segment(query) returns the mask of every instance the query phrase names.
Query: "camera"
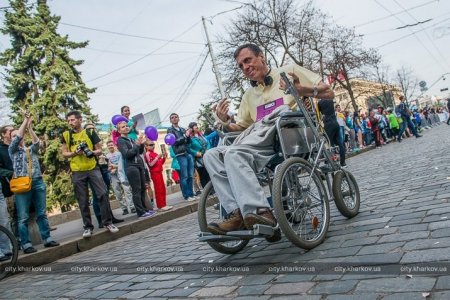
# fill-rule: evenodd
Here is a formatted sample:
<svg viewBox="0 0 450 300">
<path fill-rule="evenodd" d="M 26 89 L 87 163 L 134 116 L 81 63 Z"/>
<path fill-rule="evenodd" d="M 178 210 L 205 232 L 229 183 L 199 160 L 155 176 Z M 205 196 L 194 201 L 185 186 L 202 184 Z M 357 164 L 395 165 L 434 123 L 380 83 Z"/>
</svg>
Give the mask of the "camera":
<svg viewBox="0 0 450 300">
<path fill-rule="evenodd" d="M 79 143 L 76 150 L 78 151 L 76 152 L 83 151 L 87 158 L 91 158 L 94 157 L 94 153 L 90 150 L 86 142 L 84 141 L 80 143 Z"/>
</svg>

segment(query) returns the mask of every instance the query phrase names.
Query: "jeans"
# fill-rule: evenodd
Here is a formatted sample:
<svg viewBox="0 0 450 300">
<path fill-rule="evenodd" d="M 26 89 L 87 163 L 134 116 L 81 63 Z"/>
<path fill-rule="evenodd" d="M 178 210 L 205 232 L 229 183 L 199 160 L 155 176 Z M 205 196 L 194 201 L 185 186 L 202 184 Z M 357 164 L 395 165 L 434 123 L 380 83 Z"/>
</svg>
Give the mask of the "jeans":
<svg viewBox="0 0 450 300">
<path fill-rule="evenodd" d="M 12 230 L 11 229 L 9 221 L 9 213 L 8 215 L 6 200 L 3 194 L 0 192 L 0 225 L 8 229 L 8 230 Z M 4 234 L 0 234 L 0 257 L 3 257 L 5 253 L 11 252 L 11 245 L 8 238 Z M 0 190 L 1 192 L 1 182 L 0 184 Z"/>
<path fill-rule="evenodd" d="M 180 182 L 182 194 L 185 199 L 189 198 L 194 196 L 193 189 L 193 180 L 194 168 L 193 159 L 191 155 L 187 153 L 185 153 L 185 154 L 177 156 L 178 161 L 180 166 Z"/>
<path fill-rule="evenodd" d="M 33 203 L 36 213 L 36 222 L 39 228 L 42 240 L 46 243 L 53 241 L 50 235 L 50 228 L 46 212 L 46 187 L 42 178 L 32 178 L 32 187 L 30 191 L 25 193 L 17 194 L 15 196 L 16 207 L 18 216 L 18 226 L 22 249 L 26 249 L 32 246 L 29 236 L 28 228 L 30 203 Z"/>
<path fill-rule="evenodd" d="M 111 174 L 111 185 L 113 189 L 116 198 L 119 202 L 122 210 L 128 210 L 128 206 L 130 209 L 134 209 L 134 204 L 133 204 L 131 188 L 129 184 L 130 183 L 120 182 L 119 177 L 115 174 Z"/>
<path fill-rule="evenodd" d="M 406 129 L 407 126 L 409 126 L 412 131 L 413 135 L 415 135 L 417 138 L 418 134 L 416 128 L 411 120 L 411 118 L 409 117 L 403 117 L 402 115 L 402 119 L 403 121 L 400 126 L 400 130 L 398 136 L 398 140 L 401 140 L 403 134 Z"/>
<path fill-rule="evenodd" d="M 74 186 L 74 190 L 82 217 L 84 228 L 93 230 L 94 226 L 92 225 L 91 214 L 89 207 L 89 196 L 88 183 L 90 183 L 97 196 L 99 203 L 102 222 L 104 226 L 111 224 L 111 218 L 112 218 L 109 205 L 109 199 L 106 193 L 106 186 L 104 182 L 100 171 L 97 166 L 95 169 L 87 171 L 76 171 L 72 172 L 72 181 Z"/>
</svg>

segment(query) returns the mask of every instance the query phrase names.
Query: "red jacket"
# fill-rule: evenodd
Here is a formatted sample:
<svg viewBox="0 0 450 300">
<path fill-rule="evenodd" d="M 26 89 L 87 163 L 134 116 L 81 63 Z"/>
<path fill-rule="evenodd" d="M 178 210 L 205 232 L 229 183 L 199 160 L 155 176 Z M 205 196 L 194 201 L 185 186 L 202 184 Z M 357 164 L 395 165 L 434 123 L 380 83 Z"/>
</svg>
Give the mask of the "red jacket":
<svg viewBox="0 0 450 300">
<path fill-rule="evenodd" d="M 155 152 L 151 150 L 148 150 L 145 154 L 145 160 L 149 168 L 151 173 L 162 172 L 163 170 L 163 166 L 165 162 L 166 158 L 163 157 L 159 158 L 152 166 L 153 161 L 158 157 L 158 154 Z"/>
</svg>

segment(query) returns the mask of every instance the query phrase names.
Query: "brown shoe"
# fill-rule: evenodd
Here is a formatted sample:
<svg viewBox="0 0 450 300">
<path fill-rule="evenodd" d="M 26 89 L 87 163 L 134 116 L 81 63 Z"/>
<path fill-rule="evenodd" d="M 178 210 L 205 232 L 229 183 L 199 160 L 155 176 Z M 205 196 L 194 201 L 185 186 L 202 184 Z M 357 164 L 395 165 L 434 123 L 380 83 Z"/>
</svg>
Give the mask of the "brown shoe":
<svg viewBox="0 0 450 300">
<path fill-rule="evenodd" d="M 214 234 L 221 235 L 226 234 L 226 232 L 233 231 L 242 230 L 246 229 L 244 223 L 241 213 L 239 209 L 236 209 L 231 213 L 227 219 L 220 223 L 212 223 L 208 224 L 207 229 L 207 231 Z"/>
<path fill-rule="evenodd" d="M 271 226 L 276 226 L 277 222 L 270 209 L 268 208 L 258 208 L 256 214 L 252 213 L 245 215 L 244 221 L 245 225 L 248 229 L 252 229 L 254 224 L 259 224 Z"/>
</svg>

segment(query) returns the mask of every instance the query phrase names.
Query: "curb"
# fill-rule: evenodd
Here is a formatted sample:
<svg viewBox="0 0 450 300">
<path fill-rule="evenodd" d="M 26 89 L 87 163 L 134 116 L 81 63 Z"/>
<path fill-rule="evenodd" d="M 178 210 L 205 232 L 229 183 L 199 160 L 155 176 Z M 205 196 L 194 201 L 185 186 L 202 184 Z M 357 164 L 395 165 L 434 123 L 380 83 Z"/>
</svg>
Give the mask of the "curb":
<svg viewBox="0 0 450 300">
<path fill-rule="evenodd" d="M 184 203 L 174 207 L 171 211 L 159 212 L 154 216 L 143 220 L 138 220 L 118 226 L 119 232 L 113 234 L 106 230 L 103 230 L 96 233 L 89 239 L 79 238 L 65 242 L 59 246 L 50 248 L 41 249 L 35 253 L 24 255 L 19 255 L 17 265 L 38 266 L 51 263 L 63 258 L 82 252 L 121 238 L 156 226 L 164 223 L 187 215 L 196 212 L 198 209 L 198 201 L 193 202 Z"/>
</svg>

